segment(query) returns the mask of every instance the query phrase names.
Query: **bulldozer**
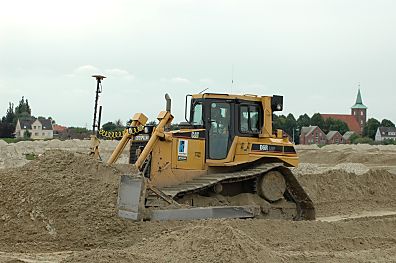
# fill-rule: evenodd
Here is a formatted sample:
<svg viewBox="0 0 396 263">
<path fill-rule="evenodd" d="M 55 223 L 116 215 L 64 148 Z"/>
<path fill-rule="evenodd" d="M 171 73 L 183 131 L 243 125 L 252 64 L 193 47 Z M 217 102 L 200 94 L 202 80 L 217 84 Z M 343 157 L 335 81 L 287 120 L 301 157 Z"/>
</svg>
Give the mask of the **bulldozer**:
<svg viewBox="0 0 396 263">
<path fill-rule="evenodd" d="M 136 113 L 132 118 L 130 124 L 107 163 L 112 166 L 126 147 L 130 141 L 130 163 L 134 166 L 135 172 L 121 176 L 118 195 L 118 214 L 122 217 L 135 220 L 183 220 L 217 218 L 278 218 L 294 220 L 315 220 L 315 212 L 313 203 L 290 169 L 298 165 L 299 160 L 293 144 L 282 130 L 274 130 L 272 126 L 273 112 L 283 111 L 283 96 L 232 95 L 228 94 L 205 93 L 185 96 L 185 121 L 179 124 L 178 131 L 169 129 L 174 118 L 171 112 L 171 100 L 168 94 L 165 95 L 166 109 L 160 112 L 157 118 L 159 122 L 155 127 L 146 124 L 148 119 L 143 113 Z M 231 204 L 224 201 L 240 196 L 248 197 L 255 202 Z M 214 197 L 223 202 L 198 206 L 200 198 L 209 199 Z"/>
</svg>

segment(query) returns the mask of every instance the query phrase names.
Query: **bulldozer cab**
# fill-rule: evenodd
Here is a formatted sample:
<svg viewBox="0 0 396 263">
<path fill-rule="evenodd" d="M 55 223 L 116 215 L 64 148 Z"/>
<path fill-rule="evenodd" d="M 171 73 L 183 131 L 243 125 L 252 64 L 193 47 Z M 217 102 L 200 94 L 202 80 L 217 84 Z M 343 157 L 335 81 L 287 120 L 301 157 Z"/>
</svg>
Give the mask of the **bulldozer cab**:
<svg viewBox="0 0 396 263">
<path fill-rule="evenodd" d="M 201 128 L 205 129 L 206 149 L 206 159 L 217 160 L 221 160 L 226 158 L 235 136 L 244 137 L 257 137 L 261 134 L 264 122 L 262 102 L 255 97 L 255 100 L 251 100 L 238 98 L 225 98 L 229 95 L 221 95 L 217 99 L 215 94 L 203 94 L 202 98 L 196 98 L 192 97 L 191 101 L 189 127 L 187 128 Z"/>
</svg>

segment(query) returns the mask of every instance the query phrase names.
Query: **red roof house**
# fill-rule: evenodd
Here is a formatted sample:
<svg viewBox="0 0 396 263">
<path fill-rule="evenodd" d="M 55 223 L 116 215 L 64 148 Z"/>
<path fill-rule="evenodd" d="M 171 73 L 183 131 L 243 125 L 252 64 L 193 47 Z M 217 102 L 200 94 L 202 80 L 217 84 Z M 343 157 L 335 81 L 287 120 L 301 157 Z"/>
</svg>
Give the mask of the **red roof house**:
<svg viewBox="0 0 396 263">
<path fill-rule="evenodd" d="M 350 131 L 352 131 L 358 134 L 362 134 L 363 133 L 363 129 L 366 123 L 367 117 L 367 107 L 363 104 L 361 95 L 360 88 L 359 88 L 355 104 L 351 107 L 351 114 L 348 115 L 344 114 L 321 114 L 321 116 L 325 119 L 331 118 L 343 121 L 344 122 L 348 125 Z"/>
<path fill-rule="evenodd" d="M 53 127 L 53 131 L 57 133 L 62 133 L 66 131 L 67 129 L 66 127 L 56 124 L 54 124 Z"/>
</svg>

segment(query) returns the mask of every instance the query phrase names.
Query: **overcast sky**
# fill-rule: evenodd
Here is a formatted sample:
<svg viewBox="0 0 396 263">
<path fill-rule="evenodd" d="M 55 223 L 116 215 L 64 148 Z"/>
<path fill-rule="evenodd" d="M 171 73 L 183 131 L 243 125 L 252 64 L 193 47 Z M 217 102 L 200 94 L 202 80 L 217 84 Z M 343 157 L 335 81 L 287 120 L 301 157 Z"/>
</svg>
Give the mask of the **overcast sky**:
<svg viewBox="0 0 396 263">
<path fill-rule="evenodd" d="M 105 75 L 100 103 L 103 107 L 103 122 L 119 119 L 125 121 L 136 112 L 144 112 L 151 120 L 165 107 L 164 94 L 169 93 L 173 100 L 172 110 L 177 122 L 184 119 L 184 96 L 208 88 L 210 92 L 268 95 L 279 94 L 284 96 L 284 114 L 291 112 L 297 117 L 303 113 L 350 113 L 350 108 L 355 102 L 358 86 L 360 82 L 363 101 L 368 107 L 368 117 L 387 118 L 396 122 L 395 100 L 396 96 L 396 0 L 297 0 L 225 1 L 205 0 L 131 1 L 111 0 L 106 1 L 72 0 L 64 1 L 42 0 L 0 0 L 0 116 L 4 116 L 9 101 L 17 103 L 23 95 L 29 100 L 34 115 L 51 116 L 60 124 L 68 126 L 91 126 L 96 85 L 91 75 L 99 73 Z M 233 74 L 235 85 L 230 85 Z"/>
</svg>

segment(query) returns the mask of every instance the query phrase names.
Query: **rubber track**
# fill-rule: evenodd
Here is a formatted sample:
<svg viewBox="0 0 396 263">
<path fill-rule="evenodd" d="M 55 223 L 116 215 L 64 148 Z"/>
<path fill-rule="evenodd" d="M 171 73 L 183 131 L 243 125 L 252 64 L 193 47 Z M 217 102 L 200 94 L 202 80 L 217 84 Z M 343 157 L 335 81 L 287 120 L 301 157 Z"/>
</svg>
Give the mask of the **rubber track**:
<svg viewBox="0 0 396 263">
<path fill-rule="evenodd" d="M 278 170 L 284 175 L 287 186 L 287 191 L 297 205 L 297 216 L 296 220 L 315 220 L 315 211 L 311 200 L 299 183 L 291 171 L 281 163 L 268 163 L 266 164 L 262 164 L 248 169 L 226 173 L 222 173 L 210 174 L 198 177 L 185 183 L 176 186 L 160 188 L 160 190 L 169 196 L 173 198 L 187 194 L 201 192 L 201 191 L 213 186 L 218 183 L 229 183 L 257 178 L 267 172 L 273 170 Z"/>
</svg>

